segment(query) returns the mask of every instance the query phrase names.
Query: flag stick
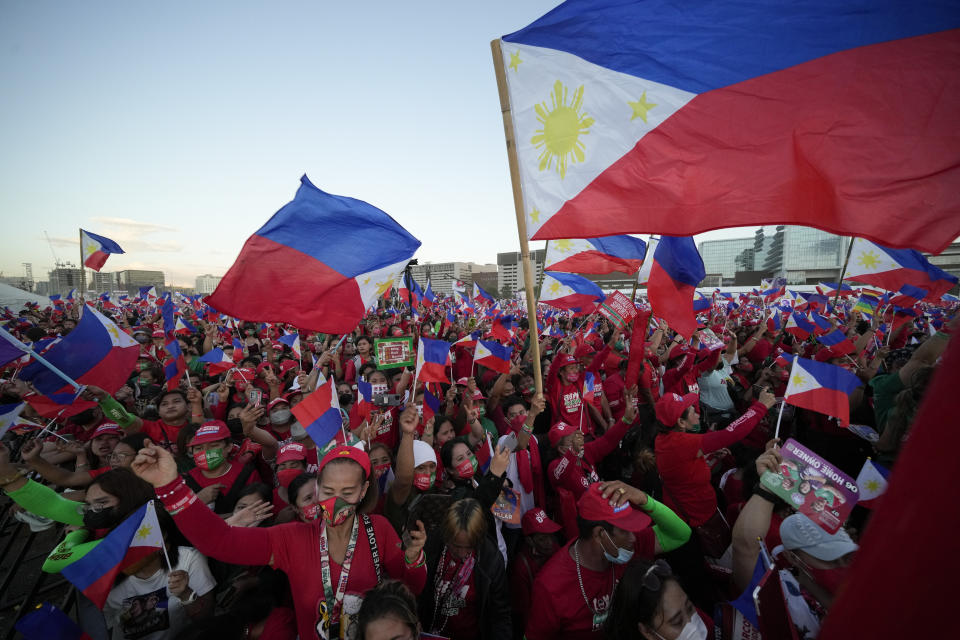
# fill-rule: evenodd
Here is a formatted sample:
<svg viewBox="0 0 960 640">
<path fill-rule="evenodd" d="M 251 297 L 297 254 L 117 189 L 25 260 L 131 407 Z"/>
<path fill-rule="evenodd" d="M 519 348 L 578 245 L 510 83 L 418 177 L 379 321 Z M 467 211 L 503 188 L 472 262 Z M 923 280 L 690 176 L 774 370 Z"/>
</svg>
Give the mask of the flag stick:
<svg viewBox="0 0 960 640">
<path fill-rule="evenodd" d="M 82 230 L 78 230 L 79 235 L 80 239 L 80 263 L 79 263 L 81 274 L 81 285 L 80 296 L 82 300 L 85 294 L 86 286 L 85 267 L 84 263 Z"/>
<path fill-rule="evenodd" d="M 645 249 L 644 256 L 640 266 L 634 275 L 634 279 L 631 297 L 631 302 L 635 303 L 636 295 L 637 290 L 639 281 L 640 273 L 647 258 L 649 251 L 650 246 L 650 242 L 654 236 L 650 235 L 648 239 Z"/>
<path fill-rule="evenodd" d="M 168 571 L 172 571 L 173 567 L 170 560 L 166 546 L 166 544 L 161 535 L 161 545 L 168 570 Z M 151 500 L 152 506 L 156 511 L 156 500 Z"/>
<path fill-rule="evenodd" d="M 37 361 L 66 382 L 79 392 L 82 387 L 75 381 L 29 347 L 24 344 L 11 334 L 4 329 L 0 327 L 0 335 L 18 349 L 26 354 L 30 355 Z"/>
<path fill-rule="evenodd" d="M 521 184 L 512 115 L 500 39 L 496 39 L 491 42 L 491 48 L 501 107 L 512 187 L 521 252 L 521 263 L 523 268 L 529 329 L 529 343 L 531 352 L 536 393 L 542 395 L 543 389 L 540 349 L 537 325 L 537 304 L 534 296 L 533 267 L 530 258 L 530 252 L 526 226 L 526 217 Z"/>
<path fill-rule="evenodd" d="M 855 237 L 851 237 L 846 256 L 841 272 L 833 302 L 834 308 L 836 308 L 837 302 L 841 292 L 843 280 L 844 279 L 848 264 L 851 255 Z"/>
<path fill-rule="evenodd" d="M 775 439 L 779 437 L 779 431 L 783 413 L 784 407 L 786 403 L 784 399 L 781 403 L 775 430 Z"/>
</svg>

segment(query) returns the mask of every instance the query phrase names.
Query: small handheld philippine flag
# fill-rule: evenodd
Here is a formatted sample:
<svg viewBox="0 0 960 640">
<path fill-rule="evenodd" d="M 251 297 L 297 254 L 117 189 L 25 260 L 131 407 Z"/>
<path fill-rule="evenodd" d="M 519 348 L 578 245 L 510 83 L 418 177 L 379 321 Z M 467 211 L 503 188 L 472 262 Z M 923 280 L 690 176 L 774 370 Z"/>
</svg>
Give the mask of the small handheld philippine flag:
<svg viewBox="0 0 960 640">
<path fill-rule="evenodd" d="M 85 266 L 99 272 L 110 254 L 123 254 L 124 252 L 116 242 L 105 237 L 94 234 L 81 229 L 81 250 Z"/>
<path fill-rule="evenodd" d="M 119 525 L 81 558 L 62 569 L 61 573 L 93 602 L 102 608 L 118 574 L 121 570 L 148 556 L 163 547 L 163 539 L 153 500 L 146 503 Z"/>
<path fill-rule="evenodd" d="M 876 501 L 884 494 L 888 486 L 889 470 L 881 466 L 876 464 L 869 458 L 864 463 L 862 468 L 858 475 L 856 480 L 859 492 L 859 497 L 858 504 L 871 509 L 876 505 Z"/>
<path fill-rule="evenodd" d="M 784 395 L 784 401 L 790 404 L 838 418 L 841 426 L 847 426 L 849 422 L 849 395 L 863 383 L 859 378 L 841 367 L 795 356 L 787 388 Z"/>
</svg>

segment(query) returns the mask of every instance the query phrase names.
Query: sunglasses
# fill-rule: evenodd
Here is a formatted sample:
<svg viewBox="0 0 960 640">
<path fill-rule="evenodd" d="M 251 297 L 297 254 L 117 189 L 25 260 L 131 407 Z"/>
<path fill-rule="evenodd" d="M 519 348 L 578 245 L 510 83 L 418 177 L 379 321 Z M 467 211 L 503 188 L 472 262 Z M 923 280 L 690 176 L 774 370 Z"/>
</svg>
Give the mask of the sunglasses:
<svg viewBox="0 0 960 640">
<path fill-rule="evenodd" d="M 643 588 L 656 592 L 660 591 L 662 584 L 662 578 L 672 577 L 672 571 L 668 564 L 663 560 L 658 559 L 649 567 L 642 577 L 641 582 Z"/>
</svg>

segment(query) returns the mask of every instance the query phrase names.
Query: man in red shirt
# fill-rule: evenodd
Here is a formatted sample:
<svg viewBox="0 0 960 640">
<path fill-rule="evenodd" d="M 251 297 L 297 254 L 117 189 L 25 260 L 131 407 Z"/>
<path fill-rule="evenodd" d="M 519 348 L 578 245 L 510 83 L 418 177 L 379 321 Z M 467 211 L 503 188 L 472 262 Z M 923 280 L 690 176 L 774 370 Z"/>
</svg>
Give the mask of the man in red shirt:
<svg viewBox="0 0 960 640">
<path fill-rule="evenodd" d="M 204 418 L 202 394 L 195 387 L 187 390 L 175 389 L 166 391 L 159 396 L 157 409 L 160 419 L 149 421 L 128 413 L 125 408 L 104 390 L 91 384 L 85 388 L 84 397 L 96 400 L 107 417 L 125 430 L 127 434 L 142 432 L 153 441 L 173 452 L 177 452 L 177 437 L 181 429 L 187 425 L 192 416 L 195 422 L 199 422 Z"/>
<path fill-rule="evenodd" d="M 679 547 L 689 539 L 691 530 L 672 511 L 634 487 L 616 481 L 591 485 L 578 501 L 578 537 L 565 545 L 550 559 L 536 577 L 526 634 L 527 640 L 548 640 L 598 639 L 603 637 L 602 627 L 608 613 L 616 585 L 634 554 L 647 558 Z"/>
</svg>

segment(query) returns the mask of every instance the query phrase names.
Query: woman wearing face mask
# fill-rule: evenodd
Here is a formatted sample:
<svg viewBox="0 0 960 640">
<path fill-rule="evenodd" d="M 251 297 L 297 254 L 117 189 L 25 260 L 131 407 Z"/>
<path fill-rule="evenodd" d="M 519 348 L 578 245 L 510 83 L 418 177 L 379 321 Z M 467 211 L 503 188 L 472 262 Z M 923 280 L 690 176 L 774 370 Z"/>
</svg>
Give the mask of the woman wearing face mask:
<svg viewBox="0 0 960 640">
<path fill-rule="evenodd" d="M 375 442 L 370 445 L 369 452 L 374 477 L 378 486 L 378 494 L 379 498 L 376 506 L 373 512 L 383 514 L 385 505 L 386 496 L 395 481 L 395 474 L 393 468 L 393 460 L 391 451 L 387 446 L 380 442 Z"/>
<path fill-rule="evenodd" d="M 159 420 L 143 420 L 137 416 L 129 414 L 123 406 L 101 388 L 88 384 L 83 394 L 86 399 L 92 399 L 98 402 L 105 415 L 128 433 L 142 432 L 152 440 L 176 452 L 176 442 L 179 431 L 190 423 L 190 419 L 195 416 L 198 423 L 203 417 L 203 397 L 198 389 L 190 389 L 185 392 L 179 389 L 164 392 L 158 398 Z"/>
<path fill-rule="evenodd" d="M 656 463 L 663 482 L 665 503 L 678 512 L 691 527 L 697 527 L 718 516 L 716 492 L 710 482 L 710 470 L 703 456 L 742 440 L 749 435 L 776 402 L 775 396 L 765 389 L 756 401 L 741 416 L 722 431 L 700 433 L 699 395 L 692 393 L 682 396 L 666 392 L 655 405 L 656 416 L 660 424 L 655 443 Z M 721 521 L 716 526 L 723 526 Z"/>
<path fill-rule="evenodd" d="M 289 523 L 264 529 L 230 527 L 197 500 L 196 496 L 178 476 L 175 461 L 164 449 L 148 444 L 138 455 L 133 467 L 138 475 L 154 485 L 158 496 L 173 514 L 178 527 L 201 552 L 225 562 L 248 565 L 270 565 L 284 571 L 290 579 L 300 638 L 356 637 L 349 617 L 355 615 L 365 592 L 386 576 L 402 579 L 417 594 L 422 590 L 427 575 L 421 551 L 425 537 L 422 531 L 414 533 L 406 552 L 401 551 L 399 537 L 384 517 L 359 515 L 365 500 L 376 501 L 375 489 L 369 496 L 371 471 L 369 456 L 354 447 L 334 447 L 320 463 L 314 501 L 302 501 L 303 488 L 296 497 L 297 510 L 307 522 Z"/>
<path fill-rule="evenodd" d="M 277 441 L 282 442 L 291 439 L 290 430 L 294 422 L 296 422 L 291 410 L 289 400 L 283 396 L 270 401 L 267 408 L 270 424 L 265 427 L 265 431 L 271 434 Z"/>
<path fill-rule="evenodd" d="M 274 474 L 276 485 L 273 490 L 272 501 L 275 516 L 279 514 L 291 504 L 290 485 L 299 475 L 307 473 L 306 448 L 302 443 L 291 441 L 280 447 L 276 461 L 276 469 Z M 281 521 L 286 522 L 291 518 L 286 514 Z"/>
<path fill-rule="evenodd" d="M 427 593 L 421 598 L 420 617 L 429 632 L 456 640 L 472 640 L 482 638 L 511 638 L 512 631 L 507 583 L 503 560 L 496 546 L 485 533 L 487 523 L 480 503 L 472 499 L 465 499 L 454 503 L 448 509 L 441 526 L 442 536 L 432 539 L 426 549 L 428 570 Z"/>
<path fill-rule="evenodd" d="M 662 560 L 651 562 L 639 559 L 628 566 L 616 589 L 611 608 L 605 627 L 605 637 L 614 640 L 705 640 L 713 635 L 713 621 L 695 607 L 672 573 L 668 564 Z"/>
<path fill-rule="evenodd" d="M 614 450 L 634 423 L 636 418 L 636 405 L 632 400 L 636 392 L 636 387 L 625 395 L 626 410 L 621 418 L 599 438 L 588 443 L 584 442 L 584 434 L 573 425 L 561 422 L 554 425 L 548 433 L 549 442 L 558 455 L 548 465 L 548 476 L 554 488 L 562 488 L 572 492 L 574 499 L 579 499 L 591 484 L 600 480 L 595 469 L 596 465 Z"/>
<path fill-rule="evenodd" d="M 588 407 L 583 406 L 582 395 L 586 371 L 591 371 L 597 375 L 602 361 L 593 353 L 584 359 L 590 363 L 585 370 L 575 356 L 567 352 L 572 350 L 569 338 L 564 343 L 564 351 L 557 353 L 550 365 L 545 382 L 546 397 L 551 409 L 551 419 L 555 422 L 562 421 L 570 424 L 581 425 L 584 432 L 590 434 L 593 430 L 593 423 Z"/>
<path fill-rule="evenodd" d="M 419 496 L 435 488 L 437 475 L 436 453 L 433 448 L 424 441 L 415 439 L 417 424 L 417 413 L 413 407 L 408 407 L 400 416 L 402 434 L 397 456 L 395 478 L 386 495 L 383 512 L 398 533 L 402 533 L 409 519 L 409 512 L 412 505 Z"/>
<path fill-rule="evenodd" d="M 353 384 L 357 381 L 358 373 L 363 365 L 376 360 L 373 357 L 373 342 L 368 336 L 360 336 L 354 341 L 355 349 L 355 354 L 344 364 L 344 381 Z"/>
<path fill-rule="evenodd" d="M 211 420 L 206 422 L 199 427 L 187 444 L 186 450 L 196 466 L 186 474 L 185 481 L 196 491 L 203 502 L 212 506 L 215 512 L 220 514 L 232 512 L 241 491 L 245 485 L 262 482 L 253 462 L 243 462 L 235 453 L 229 429 L 222 421 Z"/>
</svg>

